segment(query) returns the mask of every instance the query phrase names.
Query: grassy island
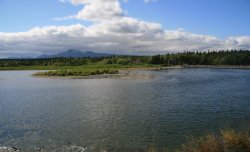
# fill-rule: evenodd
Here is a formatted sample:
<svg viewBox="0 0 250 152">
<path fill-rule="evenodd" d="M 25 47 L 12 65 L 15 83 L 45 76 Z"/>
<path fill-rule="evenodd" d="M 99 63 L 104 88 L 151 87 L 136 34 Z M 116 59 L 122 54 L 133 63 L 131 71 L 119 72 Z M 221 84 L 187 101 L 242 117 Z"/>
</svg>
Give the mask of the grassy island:
<svg viewBox="0 0 250 152">
<path fill-rule="evenodd" d="M 50 76 L 48 77 L 57 76 L 62 76 L 60 77 L 69 76 L 88 76 L 93 75 L 110 74 L 118 74 L 119 72 L 118 70 L 110 69 L 100 69 L 102 70 L 96 69 L 86 69 L 88 70 L 84 69 L 67 69 L 63 70 L 59 70 L 43 72 L 39 72 L 33 75 L 36 76 Z"/>
</svg>

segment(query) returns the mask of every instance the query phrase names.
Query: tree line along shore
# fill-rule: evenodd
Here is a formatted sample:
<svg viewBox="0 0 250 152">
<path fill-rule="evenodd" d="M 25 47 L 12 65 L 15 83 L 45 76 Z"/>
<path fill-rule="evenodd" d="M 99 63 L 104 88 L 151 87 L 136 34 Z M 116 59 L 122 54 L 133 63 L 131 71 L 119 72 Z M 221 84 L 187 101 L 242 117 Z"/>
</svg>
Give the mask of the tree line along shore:
<svg viewBox="0 0 250 152">
<path fill-rule="evenodd" d="M 88 58 L 49 58 L 41 59 L 43 58 L 25 59 L 0 59 L 0 70 L 54 70 L 47 72 L 39 73 L 40 75 L 55 76 L 83 76 L 105 74 L 115 74 L 119 73 L 119 70 L 130 69 L 153 68 L 176 67 L 193 68 L 229 68 L 246 69 L 250 69 L 250 50 L 228 50 L 226 51 L 189 52 L 175 53 L 161 54 L 150 56 L 114 55 L 108 57 Z"/>
</svg>

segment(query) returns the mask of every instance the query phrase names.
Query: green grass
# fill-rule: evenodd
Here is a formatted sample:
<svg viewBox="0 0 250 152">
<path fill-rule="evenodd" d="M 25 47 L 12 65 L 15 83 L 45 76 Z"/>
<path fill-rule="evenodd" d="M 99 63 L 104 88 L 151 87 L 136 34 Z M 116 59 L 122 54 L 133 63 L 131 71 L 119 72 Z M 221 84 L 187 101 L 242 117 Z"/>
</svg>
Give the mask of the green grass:
<svg viewBox="0 0 250 152">
<path fill-rule="evenodd" d="M 34 70 L 57 70 L 74 69 L 108 69 L 113 68 L 120 69 L 137 68 L 141 68 L 156 67 L 160 67 L 156 65 L 147 64 L 133 65 L 129 65 L 111 64 L 103 64 L 97 63 L 95 64 L 90 64 L 78 66 L 57 66 L 53 65 L 45 66 L 11 66 L 0 66 L 0 70 Z"/>
<path fill-rule="evenodd" d="M 48 77 L 59 76 L 63 77 L 66 76 L 88 76 L 92 75 L 109 74 L 117 74 L 119 73 L 118 70 L 112 69 L 67 69 L 63 70 L 59 70 L 44 72 L 39 72 L 33 75 L 36 76 L 50 76 Z"/>
<path fill-rule="evenodd" d="M 48 66 L 27 66 L 7 67 L 0 67 L 0 70 L 51 70 L 49 71 L 43 72 L 39 72 L 33 75 L 38 76 L 51 76 L 49 77 L 56 76 L 88 76 L 92 75 L 109 74 L 118 74 L 119 72 L 119 70 L 134 69 L 152 68 L 153 67 L 157 68 L 158 66 L 146 64 L 136 65 L 128 65 L 112 64 L 108 64 L 97 63 L 93 64 L 89 64 L 80 66 L 52 66 L 54 65 Z"/>
</svg>

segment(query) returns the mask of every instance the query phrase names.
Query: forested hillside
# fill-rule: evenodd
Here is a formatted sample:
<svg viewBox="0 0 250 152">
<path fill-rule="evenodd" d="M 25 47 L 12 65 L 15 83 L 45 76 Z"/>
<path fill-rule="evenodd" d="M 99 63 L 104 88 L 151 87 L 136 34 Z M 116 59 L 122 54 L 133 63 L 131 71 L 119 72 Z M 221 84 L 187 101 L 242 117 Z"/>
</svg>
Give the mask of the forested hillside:
<svg viewBox="0 0 250 152">
<path fill-rule="evenodd" d="M 29 66 L 78 66 L 92 64 L 103 64 L 108 65 L 112 64 L 123 65 L 137 65 L 144 64 L 163 65 L 167 66 L 174 65 L 187 65 L 185 64 L 192 65 L 250 65 L 250 51 L 246 50 L 233 50 L 229 51 L 197 52 L 191 52 L 175 53 L 162 55 L 146 56 L 113 56 L 109 57 L 89 58 L 58 58 L 36 59 L 0 59 L 0 67 L 8 67 Z"/>
</svg>

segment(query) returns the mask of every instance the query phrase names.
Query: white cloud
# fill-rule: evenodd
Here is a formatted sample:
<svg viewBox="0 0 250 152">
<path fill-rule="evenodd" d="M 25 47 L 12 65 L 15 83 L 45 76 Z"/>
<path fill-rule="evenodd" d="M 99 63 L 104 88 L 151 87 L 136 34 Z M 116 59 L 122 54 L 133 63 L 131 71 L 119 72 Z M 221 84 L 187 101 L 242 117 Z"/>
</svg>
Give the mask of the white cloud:
<svg viewBox="0 0 250 152">
<path fill-rule="evenodd" d="M 104 20 L 117 18 L 123 16 L 125 12 L 122 9 L 118 0 L 70 0 L 73 5 L 80 5 L 81 3 L 85 7 L 76 14 L 74 15 L 65 16 L 67 17 L 57 18 L 57 20 L 59 20 L 72 19 L 73 18 L 81 20 L 86 20 L 95 21 Z"/>
<path fill-rule="evenodd" d="M 144 0 L 145 3 L 154 2 L 158 1 L 156 0 Z"/>
<path fill-rule="evenodd" d="M 64 3 L 71 1 L 69 0 L 58 0 L 59 2 Z"/>
<path fill-rule="evenodd" d="M 0 56 L 5 56 L 18 55 L 22 56 L 29 55 L 38 55 L 42 53 L 46 53 L 49 54 L 62 51 L 69 49 L 78 49 L 87 51 L 88 50 L 100 52 L 124 53 L 135 54 L 143 54 L 166 53 L 170 51 L 197 50 L 230 49 L 250 49 L 250 37 L 246 36 L 234 37 L 230 37 L 223 40 L 209 35 L 194 34 L 181 29 L 169 31 L 162 28 L 160 24 L 156 23 L 143 21 L 124 15 L 124 12 L 118 0 L 70 0 L 73 5 L 84 4 L 84 8 L 75 15 L 68 16 L 64 19 L 76 19 L 92 21 L 93 25 L 87 26 L 79 24 L 68 26 L 56 26 L 36 27 L 26 32 L 12 33 L 0 33 Z"/>
</svg>

